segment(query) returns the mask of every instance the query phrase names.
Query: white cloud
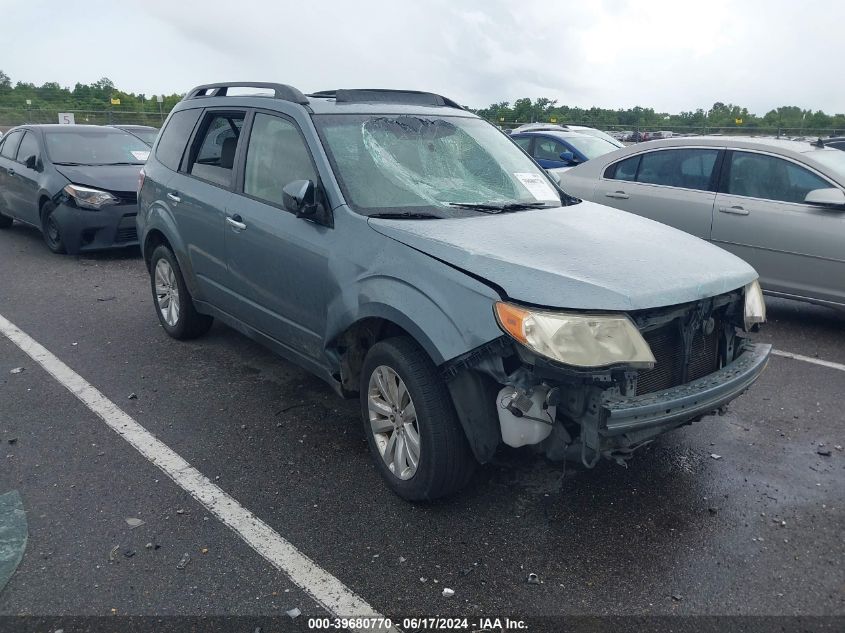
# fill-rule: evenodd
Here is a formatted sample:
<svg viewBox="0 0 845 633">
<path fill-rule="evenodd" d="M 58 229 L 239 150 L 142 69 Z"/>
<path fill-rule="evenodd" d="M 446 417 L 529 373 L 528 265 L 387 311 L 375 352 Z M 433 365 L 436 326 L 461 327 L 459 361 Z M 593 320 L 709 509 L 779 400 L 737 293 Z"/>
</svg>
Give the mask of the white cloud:
<svg viewBox="0 0 845 633">
<path fill-rule="evenodd" d="M 24 0 L 0 0 L 5 55 L 0 66 L 14 81 L 88 83 L 108 75 L 120 88 L 145 94 L 181 92 L 203 82 L 238 79 L 290 82 L 306 91 L 338 87 L 402 87 L 440 92 L 474 107 L 525 96 L 557 98 L 561 104 L 627 108 L 636 104 L 672 112 L 710 106 L 715 101 L 735 102 L 760 114 L 786 103 L 833 112 L 845 112 L 845 91 L 837 74 L 845 51 L 839 27 L 845 17 L 844 4 L 808 0 L 799 9 L 785 0 L 732 3 L 714 0 L 705 5 L 681 0 L 577 2 L 487 0 L 391 2 L 383 0 L 305 2 L 254 0 L 236 2 L 147 0 L 134 4 L 91 0 L 74 3 L 72 12 Z"/>
</svg>

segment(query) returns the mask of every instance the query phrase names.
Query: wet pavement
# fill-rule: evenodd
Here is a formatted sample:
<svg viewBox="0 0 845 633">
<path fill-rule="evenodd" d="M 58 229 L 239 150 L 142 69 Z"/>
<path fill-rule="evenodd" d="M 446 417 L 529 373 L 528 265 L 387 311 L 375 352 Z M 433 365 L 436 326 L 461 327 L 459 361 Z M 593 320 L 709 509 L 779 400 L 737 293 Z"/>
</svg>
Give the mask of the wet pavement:
<svg viewBox="0 0 845 633">
<path fill-rule="evenodd" d="M 146 270 L 136 252 L 65 258 L 49 253 L 36 232 L 18 225 L 0 235 L 0 314 L 37 340 L 157 437 L 381 613 L 392 616 L 423 615 L 845 615 L 845 455 L 840 448 L 845 442 L 845 371 L 775 356 L 760 381 L 722 415 L 682 428 L 644 449 L 624 468 L 607 461 L 593 470 L 550 462 L 525 450 L 502 449 L 460 495 L 432 504 L 406 504 L 386 490 L 372 466 L 354 401 L 342 401 L 322 382 L 218 323 L 206 337 L 188 344 L 168 339 L 154 316 Z M 297 606 L 305 615 L 325 615 L 318 605 L 133 448 L 5 337 L 0 336 L 0 494 L 17 489 L 27 512 L 30 539 L 20 567 L 0 595 L 0 614 L 277 615 Z M 845 364 L 845 313 L 781 300 L 769 301 L 769 323 L 759 337 L 781 350 Z M 125 518 L 140 518 L 146 524 L 131 530 Z M 191 560 L 183 570 L 176 566 L 186 552 Z M 453 598 L 441 597 L 444 586 L 456 591 Z M 525 582 L 529 573 L 537 574 L 539 585 Z"/>
</svg>

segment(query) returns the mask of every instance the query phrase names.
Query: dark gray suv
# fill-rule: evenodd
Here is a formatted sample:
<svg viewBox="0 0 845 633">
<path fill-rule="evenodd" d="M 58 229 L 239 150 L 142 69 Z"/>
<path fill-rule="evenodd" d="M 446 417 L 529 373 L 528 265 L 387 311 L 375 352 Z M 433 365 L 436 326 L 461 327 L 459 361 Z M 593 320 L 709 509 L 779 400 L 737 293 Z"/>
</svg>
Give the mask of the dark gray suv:
<svg viewBox="0 0 845 633">
<path fill-rule="evenodd" d="M 577 459 L 590 468 L 603 457 L 621 461 L 660 434 L 718 410 L 753 384 L 767 363 L 770 347 L 751 343 L 743 334 L 766 319 L 756 271 L 732 254 L 665 225 L 567 196 L 529 156 L 496 128 L 442 96 L 411 91 L 337 90 L 306 95 L 282 84 L 213 84 L 192 89 L 168 118 L 142 174 L 137 223 L 158 317 L 168 334 L 181 340 L 204 334 L 216 318 L 320 376 L 341 395 L 359 397 L 365 432 L 378 468 L 393 490 L 406 499 L 430 499 L 455 491 L 469 479 L 476 463 L 489 461 L 500 444 L 533 447 L 554 459 Z M 234 87 L 262 90 L 259 96 L 232 95 Z"/>
</svg>

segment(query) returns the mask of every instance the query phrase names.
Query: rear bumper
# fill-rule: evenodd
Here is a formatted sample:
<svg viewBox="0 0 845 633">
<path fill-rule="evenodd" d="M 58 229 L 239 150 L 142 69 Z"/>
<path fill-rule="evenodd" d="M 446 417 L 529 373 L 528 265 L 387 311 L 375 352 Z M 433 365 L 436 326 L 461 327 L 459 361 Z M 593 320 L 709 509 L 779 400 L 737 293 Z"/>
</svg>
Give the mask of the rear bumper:
<svg viewBox="0 0 845 633">
<path fill-rule="evenodd" d="M 695 381 L 669 389 L 634 397 L 606 396 L 602 402 L 602 412 L 605 423 L 599 430 L 600 435 L 609 437 L 648 430 L 659 432 L 715 411 L 743 393 L 749 386 L 755 382 L 767 365 L 772 346 L 765 344 L 748 344 L 742 354 L 730 364 L 715 372 Z"/>
<path fill-rule="evenodd" d="M 60 230 L 67 252 L 73 254 L 81 252 L 138 246 L 136 223 L 137 204 L 110 205 L 98 211 L 80 209 L 61 202 L 53 213 Z"/>
</svg>

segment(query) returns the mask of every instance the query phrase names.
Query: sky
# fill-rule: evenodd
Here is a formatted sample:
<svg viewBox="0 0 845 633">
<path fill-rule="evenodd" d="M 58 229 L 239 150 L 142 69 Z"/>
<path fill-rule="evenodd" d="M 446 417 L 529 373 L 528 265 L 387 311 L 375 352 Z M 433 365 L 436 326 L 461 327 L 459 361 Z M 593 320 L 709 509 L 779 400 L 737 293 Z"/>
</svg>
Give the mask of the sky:
<svg viewBox="0 0 845 633">
<path fill-rule="evenodd" d="M 638 105 L 672 113 L 709 107 L 716 101 L 739 104 L 760 115 L 780 105 L 795 105 L 832 114 L 845 112 L 845 39 L 840 28 L 845 21 L 845 3 L 834 0 L 709 2 L 598 0 L 563 1 L 547 0 L 240 0 L 233 2 L 210 0 L 74 1 L 0 0 L 0 68 L 15 81 L 42 83 L 54 80 L 65 87 L 109 77 L 119 89 L 148 95 L 182 93 L 199 84 L 227 80 L 272 81 L 294 85 L 303 91 L 351 87 L 416 89 L 441 93 L 473 108 L 524 97 L 557 99 L 560 104 L 583 107 L 626 108 Z"/>
</svg>

